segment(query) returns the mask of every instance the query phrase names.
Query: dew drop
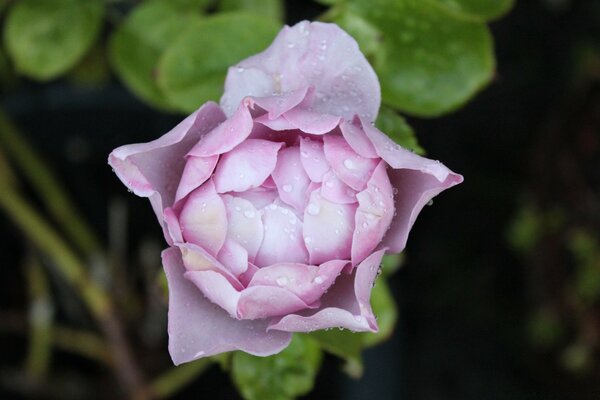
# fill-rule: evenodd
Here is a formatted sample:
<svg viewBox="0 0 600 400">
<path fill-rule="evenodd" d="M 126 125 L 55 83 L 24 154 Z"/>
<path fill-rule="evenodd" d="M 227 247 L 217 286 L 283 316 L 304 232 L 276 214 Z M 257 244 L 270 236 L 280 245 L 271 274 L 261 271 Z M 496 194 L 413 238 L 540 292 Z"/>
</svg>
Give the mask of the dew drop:
<svg viewBox="0 0 600 400">
<path fill-rule="evenodd" d="M 316 203 L 312 202 L 308 204 L 307 211 L 310 215 L 318 215 L 320 211 L 320 206 Z"/>
<path fill-rule="evenodd" d="M 292 191 L 292 185 L 290 184 L 284 184 L 282 188 L 284 192 L 289 193 Z"/>
<path fill-rule="evenodd" d="M 286 286 L 288 283 L 288 278 L 284 276 L 281 276 L 277 278 L 276 281 L 279 286 Z"/>
<path fill-rule="evenodd" d="M 323 279 L 321 276 L 316 276 L 313 281 L 316 284 L 322 284 L 324 280 Z"/>
<path fill-rule="evenodd" d="M 356 166 L 353 160 L 349 159 L 345 159 L 343 163 L 343 164 L 347 169 L 352 170 L 356 168 Z"/>
<path fill-rule="evenodd" d="M 252 210 L 248 210 L 244 211 L 244 216 L 249 219 L 254 218 L 255 214 L 256 213 Z"/>
</svg>

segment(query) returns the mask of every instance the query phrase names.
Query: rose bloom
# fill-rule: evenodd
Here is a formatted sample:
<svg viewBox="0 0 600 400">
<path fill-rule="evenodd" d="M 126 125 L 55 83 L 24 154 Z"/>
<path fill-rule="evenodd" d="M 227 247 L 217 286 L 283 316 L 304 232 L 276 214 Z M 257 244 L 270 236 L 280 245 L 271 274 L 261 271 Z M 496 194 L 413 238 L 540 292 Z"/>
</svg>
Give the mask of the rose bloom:
<svg viewBox="0 0 600 400">
<path fill-rule="evenodd" d="M 384 254 L 402 252 L 410 229 L 421 209 L 439 193 L 463 180 L 439 162 L 419 156 L 397 145 L 373 125 L 381 101 L 377 77 L 353 39 L 334 24 L 304 22 L 283 29 L 269 48 L 229 69 L 221 104 L 206 103 L 165 135 L 149 143 L 122 146 L 111 153 L 108 161 L 124 184 L 139 196 L 149 198 L 170 247 L 161 254 L 169 286 L 169 350 L 175 365 L 233 349 L 264 356 L 279 352 L 289 344 L 291 333 L 338 327 L 359 331 L 377 332 L 377 322 L 370 305 L 370 294 Z"/>
</svg>

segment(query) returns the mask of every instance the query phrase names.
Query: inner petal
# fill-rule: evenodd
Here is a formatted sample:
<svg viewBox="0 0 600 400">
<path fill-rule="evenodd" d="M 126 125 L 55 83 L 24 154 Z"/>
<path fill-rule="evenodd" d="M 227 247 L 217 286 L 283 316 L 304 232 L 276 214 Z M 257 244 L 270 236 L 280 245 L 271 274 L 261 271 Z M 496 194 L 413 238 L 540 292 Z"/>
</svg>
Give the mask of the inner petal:
<svg viewBox="0 0 600 400">
<path fill-rule="evenodd" d="M 279 153 L 277 164 L 272 175 L 278 190 L 280 199 L 300 211 L 302 211 L 305 205 L 306 196 L 306 192 L 310 182 L 309 177 L 304 170 L 300 158 L 300 148 L 297 146 L 283 149 Z"/>
<path fill-rule="evenodd" d="M 338 177 L 345 183 L 354 189 L 360 191 L 364 189 L 372 173 L 379 161 L 378 159 L 365 158 L 353 151 L 343 137 L 339 136 L 328 135 L 323 137 L 324 141 L 324 151 L 327 160 Z"/>
<path fill-rule="evenodd" d="M 295 214 L 292 210 L 284 206 L 273 203 L 262 210 L 263 214 L 262 218 L 264 229 L 264 237 L 261 245 L 255 260 L 255 264 L 260 267 L 282 262 L 291 262 L 306 263 L 308 260 L 308 253 L 303 243 L 302 230 L 302 222 Z"/>
<path fill-rule="evenodd" d="M 228 227 L 227 232 L 227 239 L 234 241 L 246 249 L 249 260 L 254 260 L 254 259 L 263 239 L 263 224 L 259 212 L 250 200 L 230 195 L 222 195 L 227 212 Z"/>
<path fill-rule="evenodd" d="M 271 173 L 275 167 L 277 160 L 277 154 L 282 144 L 260 139 L 248 139 L 232 150 L 222 156 L 220 161 L 217 166 L 214 176 L 215 185 L 218 192 L 222 193 L 232 191 L 240 192 L 260 186 Z"/>
<path fill-rule="evenodd" d="M 352 236 L 354 228 L 354 217 L 357 206 L 356 204 L 340 204 L 332 202 L 322 197 L 318 190 L 312 193 L 304 214 L 304 224 L 303 231 L 304 241 L 310 255 L 310 264 L 317 264 L 334 259 L 348 259 L 351 253 L 351 248 Z"/>
<path fill-rule="evenodd" d="M 323 147 L 323 143 L 309 138 L 302 138 L 300 144 L 300 152 L 302 165 L 310 178 L 314 182 L 321 182 L 325 173 L 331 169 L 325 157 Z"/>
<path fill-rule="evenodd" d="M 227 232 L 227 215 L 225 206 L 221 198 L 216 191 L 212 180 L 209 180 L 199 188 L 192 192 L 189 196 L 180 214 L 180 222 L 183 238 L 187 241 L 198 245 L 205 249 L 212 255 L 216 255 L 224 243 Z"/>
</svg>

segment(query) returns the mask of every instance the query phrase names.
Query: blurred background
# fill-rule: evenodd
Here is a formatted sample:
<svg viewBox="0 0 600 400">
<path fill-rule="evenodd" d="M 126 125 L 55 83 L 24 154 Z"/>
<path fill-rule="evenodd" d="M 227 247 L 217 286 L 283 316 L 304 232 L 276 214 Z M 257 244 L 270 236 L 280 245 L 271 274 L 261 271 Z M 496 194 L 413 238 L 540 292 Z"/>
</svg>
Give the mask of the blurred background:
<svg viewBox="0 0 600 400">
<path fill-rule="evenodd" d="M 364 373 L 359 380 L 349 377 L 343 360 L 327 353 L 308 399 L 600 399 L 600 2 L 595 0 L 521 0 L 502 18 L 486 21 L 493 36 L 496 67 L 477 86 L 489 85 L 459 109 L 475 88 L 462 100 L 430 112 L 389 98 L 388 105 L 404 114 L 426 154 L 464 175 L 466 182 L 442 195 L 423 211 L 411 233 L 401 268 L 387 279 L 398 308 L 398 321 L 389 341 L 364 351 Z M 210 86 L 175 95 L 167 107 L 142 84 L 132 83 L 116 53 L 120 51 L 112 36 L 138 2 L 108 1 L 93 41 L 64 73 L 29 71 L 6 37 L 11 29 L 19 34 L 18 18 L 9 15 L 18 1 L 4 1 L 1 17 L 5 37 L 0 69 L 0 151 L 12 166 L 0 165 L 1 189 L 12 186 L 41 217 L 60 225 L 62 217 L 51 210 L 67 207 L 90 227 L 64 234 L 84 260 L 90 279 L 109 289 L 119 321 L 95 318 L 77 294 L 88 280 L 75 277 L 67 284 L 53 258 L 30 237 L 48 232 L 42 223 L 25 235 L 9 212 L 0 214 L 0 397 L 5 398 L 127 398 L 120 386 L 136 383 L 136 372 L 118 367 L 129 363 L 109 355 L 103 336 L 127 348 L 147 376 L 159 376 L 171 366 L 166 349 L 166 306 L 160 273 L 160 252 L 165 245 L 149 203 L 127 192 L 106 164 L 108 152 L 123 144 L 153 140 L 176 124 L 192 98 L 213 97 Z M 240 398 L 227 373 L 216 364 L 202 364 L 156 382 L 153 388 L 164 397 L 230 399 Z M 279 11 L 288 25 L 307 19 L 336 20 L 328 4 L 288 0 Z M 185 81 L 170 83 L 159 76 L 160 87 L 181 88 Z M 65 204 L 57 190 L 63 190 L 71 200 Z M 39 58 L 35 62 L 50 66 L 55 61 Z M 210 5 L 207 12 L 219 12 L 218 6 Z M 30 171 L 21 166 L 42 164 Z M 137 52 L 135 43 L 124 51 Z M 23 150 L 22 139 L 31 145 Z"/>
</svg>

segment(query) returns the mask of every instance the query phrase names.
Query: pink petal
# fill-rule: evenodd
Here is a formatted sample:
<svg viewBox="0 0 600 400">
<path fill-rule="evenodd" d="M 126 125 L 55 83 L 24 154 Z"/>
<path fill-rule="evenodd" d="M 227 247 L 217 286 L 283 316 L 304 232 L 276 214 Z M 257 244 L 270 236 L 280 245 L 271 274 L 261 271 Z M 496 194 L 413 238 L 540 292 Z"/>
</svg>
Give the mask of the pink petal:
<svg viewBox="0 0 600 400">
<path fill-rule="evenodd" d="M 273 179 L 276 183 L 280 199 L 284 202 L 294 207 L 301 212 L 304 208 L 306 197 L 306 191 L 309 185 L 310 180 L 303 168 L 300 158 L 300 151 L 299 147 L 289 147 L 280 151 L 278 157 L 277 164 L 272 174 Z"/>
<path fill-rule="evenodd" d="M 365 133 L 360 127 L 360 121 L 355 119 L 355 123 L 348 121 L 343 121 L 340 125 L 340 129 L 343 136 L 346 141 L 355 152 L 361 156 L 367 158 L 377 158 L 378 155 L 373 145 Z"/>
<path fill-rule="evenodd" d="M 253 126 L 253 122 L 251 114 L 246 105 L 240 104 L 235 113 L 228 119 L 204 136 L 201 141 L 190 150 L 188 155 L 202 157 L 206 157 L 226 153 L 244 141 L 251 133 Z"/>
<path fill-rule="evenodd" d="M 229 69 L 225 86 L 225 93 L 220 102 L 228 116 L 246 96 L 263 96 L 272 92 L 284 93 L 311 86 L 315 86 L 315 100 L 313 108 L 322 112 L 350 119 L 356 114 L 364 115 L 368 120 L 374 120 L 377 114 L 380 102 L 380 90 L 377 78 L 373 70 L 359 49 L 354 39 L 340 29 L 337 25 L 303 21 L 292 27 L 284 27 L 270 47 L 266 50 L 241 62 L 236 66 Z"/>
<path fill-rule="evenodd" d="M 188 195 L 188 194 L 208 180 L 212 174 L 217 163 L 219 155 L 208 157 L 202 157 L 188 156 L 175 197 L 175 202 L 176 202 Z"/>
<path fill-rule="evenodd" d="M 286 262 L 292 262 L 306 263 L 308 260 L 308 254 L 303 242 L 302 233 L 302 222 L 295 214 L 292 210 L 284 206 L 273 203 L 263 209 L 263 213 L 264 238 L 255 260 L 257 266 L 262 267 L 277 263 Z"/>
<path fill-rule="evenodd" d="M 390 248 L 390 252 L 395 253 L 402 251 L 405 247 L 409 232 L 418 215 L 425 205 L 433 198 L 443 191 L 462 182 L 463 180 L 462 176 L 451 172 L 447 176 L 443 182 L 438 181 L 434 176 L 414 170 L 406 169 L 390 170 L 389 173 L 391 184 L 399 190 L 395 197 L 395 215 L 391 223 L 390 228 L 384 238 L 382 244 Z"/>
<path fill-rule="evenodd" d="M 183 237 L 187 242 L 191 242 L 204 248 L 213 255 L 217 254 L 224 243 L 227 232 L 227 215 L 225 206 L 221 198 L 216 192 L 212 180 L 210 180 L 194 191 L 189 195 L 185 204 L 182 209 L 179 221 L 181 226 Z"/>
<path fill-rule="evenodd" d="M 227 312 L 232 318 L 241 319 L 238 315 L 238 303 L 241 295 L 241 291 L 236 290 L 226 278 L 220 273 L 210 270 L 203 270 L 199 271 L 189 271 L 185 272 L 184 277 L 196 285 L 208 300 L 217 305 Z"/>
<path fill-rule="evenodd" d="M 351 248 L 352 236 L 354 228 L 354 216 L 357 204 L 337 204 L 323 198 L 317 190 L 311 193 L 309 202 L 305 210 L 303 230 L 304 242 L 310 255 L 310 264 L 318 264 L 335 259 L 349 259 L 351 252 Z"/>
<path fill-rule="evenodd" d="M 227 195 L 222 196 L 227 212 L 227 220 L 228 222 L 227 235 L 228 240 L 233 240 L 243 247 L 247 252 L 246 256 L 253 261 L 263 240 L 263 223 L 258 211 L 252 203 L 244 198 Z"/>
<path fill-rule="evenodd" d="M 438 161 L 431 160 L 417 155 L 397 145 L 388 137 L 368 122 L 362 121 L 364 131 L 373 144 L 379 156 L 384 160 L 394 169 L 388 172 L 392 186 L 397 189 L 398 193 L 395 197 L 395 214 L 389 229 L 382 243 L 389 248 L 392 253 L 401 252 L 405 246 L 409 232 L 420 211 L 430 200 L 441 192 L 463 181 L 463 177 L 453 172 Z"/>
<path fill-rule="evenodd" d="M 271 173 L 275 167 L 277 160 L 277 153 L 283 144 L 259 139 L 248 139 L 234 149 L 222 155 L 214 174 L 215 185 L 218 192 L 221 193 L 232 191 L 240 192 L 260 186 Z"/>
<path fill-rule="evenodd" d="M 272 120 L 277 118 L 286 112 L 292 109 L 301 103 L 306 97 L 309 91 L 309 87 L 304 87 L 297 90 L 272 96 L 256 97 L 251 97 L 246 99 L 245 102 L 253 107 L 255 104 L 268 112 L 268 118 Z"/>
<path fill-rule="evenodd" d="M 276 264 L 259 269 L 254 275 L 248 287 L 257 286 L 276 286 L 289 290 L 301 299 L 308 304 L 318 301 L 324 293 L 328 290 L 342 270 L 349 262 L 340 260 L 332 260 L 317 266 L 294 263 L 286 263 Z"/>
<path fill-rule="evenodd" d="M 231 273 L 237 277 L 244 273 L 248 267 L 248 253 L 246 249 L 236 241 L 231 239 L 227 239 L 216 257 Z"/>
<path fill-rule="evenodd" d="M 266 356 L 277 353 L 286 347 L 291 339 L 291 334 L 282 332 L 266 332 L 268 320 L 240 321 L 233 319 L 225 312 L 211 303 L 202 294 L 193 284 L 184 279 L 185 270 L 179 252 L 176 248 L 170 248 L 162 252 L 163 263 L 169 286 L 169 315 L 168 319 L 169 349 L 173 362 L 177 365 L 200 358 L 234 350 L 241 350 L 255 355 Z"/>
<path fill-rule="evenodd" d="M 294 109 L 287 111 L 284 116 L 294 128 L 298 129 L 305 133 L 318 135 L 322 135 L 330 132 L 337 127 L 342 119 L 341 117 L 320 112 L 312 111 L 300 108 L 294 108 Z"/>
<path fill-rule="evenodd" d="M 386 250 L 382 249 L 374 253 L 361 262 L 352 275 L 344 274 L 340 275 L 333 286 L 321 299 L 321 306 L 316 312 L 308 310 L 293 314 L 287 315 L 273 321 L 268 330 L 274 330 L 292 332 L 309 332 L 320 329 L 339 327 L 349 329 L 353 331 L 365 331 L 378 332 L 377 323 L 370 304 L 370 297 L 373 284 L 376 278 L 383 255 Z"/>
<path fill-rule="evenodd" d="M 325 173 L 331 169 L 325 157 L 322 142 L 308 138 L 302 138 L 300 142 L 300 150 L 302 166 L 310 178 L 314 182 L 321 182 Z"/>
<path fill-rule="evenodd" d="M 268 188 L 265 188 L 264 185 L 258 188 L 252 189 L 242 192 L 236 193 L 236 197 L 242 198 L 248 200 L 253 204 L 256 209 L 261 209 L 270 204 L 278 197 L 278 193 L 276 190 L 272 190 Z"/>
<path fill-rule="evenodd" d="M 202 247 L 189 243 L 177 244 L 177 246 L 180 250 L 183 262 L 187 270 L 192 271 L 202 271 L 209 270 L 214 271 L 226 278 L 235 289 L 239 290 L 243 289 L 243 286 L 237 277 L 223 264 L 204 249 Z"/>
<path fill-rule="evenodd" d="M 278 131 L 295 130 L 296 126 L 289 121 L 283 116 L 278 117 L 274 119 L 269 118 L 268 114 L 265 114 L 255 118 L 255 122 L 256 122 L 274 131 Z"/>
<path fill-rule="evenodd" d="M 356 191 L 351 188 L 339 179 L 331 169 L 330 171 L 325 174 L 321 188 L 321 195 L 326 199 L 338 204 L 351 204 L 357 202 Z"/>
<path fill-rule="evenodd" d="M 163 217 L 165 224 L 166 230 L 168 233 L 168 244 L 173 245 L 177 243 L 183 243 L 184 239 L 183 238 L 181 229 L 178 217 L 173 208 L 169 207 L 164 210 Z"/>
<path fill-rule="evenodd" d="M 355 229 L 352 241 L 352 264 L 356 265 L 371 253 L 380 243 L 387 231 L 394 215 L 394 211 L 393 190 L 388 177 L 386 169 L 386 163 L 382 160 L 377 167 L 368 183 L 367 188 L 357 195 L 359 206 L 356 213 L 355 220 Z"/>
<path fill-rule="evenodd" d="M 365 158 L 355 153 L 342 136 L 327 135 L 323 137 L 324 143 L 324 152 L 327 160 L 338 178 L 355 190 L 359 191 L 364 189 L 373 171 L 378 163 L 378 159 Z"/>
<path fill-rule="evenodd" d="M 288 290 L 282 288 L 270 286 L 256 286 L 245 289 L 242 293 L 238 305 L 238 314 L 241 319 L 257 319 L 270 317 L 284 315 L 308 308 L 314 308 L 314 305 L 308 305 L 298 297 Z"/>
<path fill-rule="evenodd" d="M 220 108 L 214 102 L 208 102 L 180 123 L 168 133 L 153 141 L 145 143 L 126 145 L 113 150 L 109 157 L 109 163 L 121 181 L 138 196 L 149 197 L 150 201 L 159 221 L 163 227 L 166 239 L 169 240 L 168 233 L 162 220 L 163 209 L 173 205 L 177 188 L 175 184 L 180 179 L 185 163 L 184 156 L 205 133 L 211 130 L 226 118 Z"/>
</svg>

